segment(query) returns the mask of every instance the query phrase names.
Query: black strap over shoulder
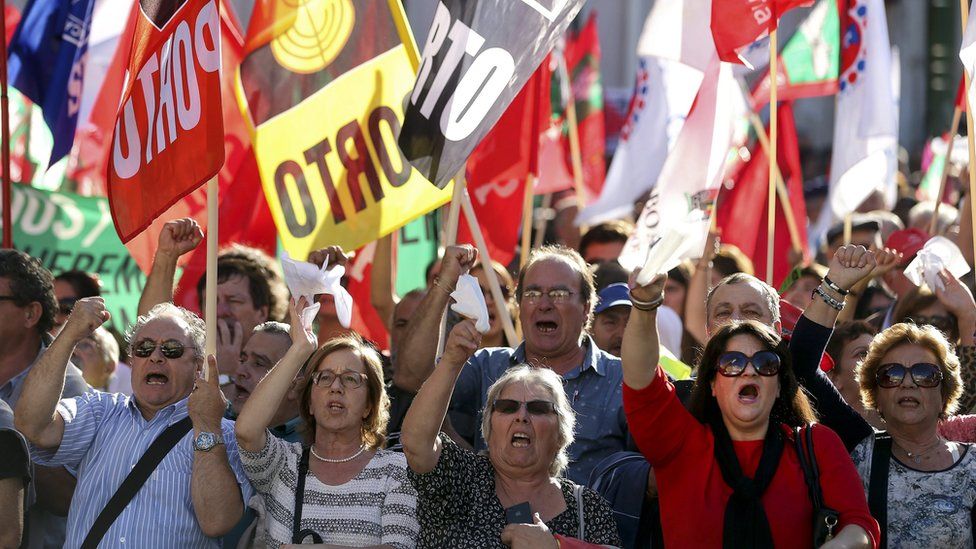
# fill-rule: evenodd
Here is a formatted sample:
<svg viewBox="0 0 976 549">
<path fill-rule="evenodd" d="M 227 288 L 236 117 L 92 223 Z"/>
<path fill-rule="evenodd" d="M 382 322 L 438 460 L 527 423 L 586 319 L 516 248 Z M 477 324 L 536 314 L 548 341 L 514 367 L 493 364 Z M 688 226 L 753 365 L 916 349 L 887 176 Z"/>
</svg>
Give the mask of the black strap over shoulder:
<svg viewBox="0 0 976 549">
<path fill-rule="evenodd" d="M 892 437 L 887 433 L 876 433 L 871 460 L 871 470 L 868 491 L 868 502 L 870 512 L 879 523 L 881 535 L 879 542 L 879 548 L 886 547 L 888 481 L 892 449 Z"/>
<path fill-rule="evenodd" d="M 814 452 L 812 425 L 804 427 L 794 427 L 794 441 L 797 453 L 814 509 L 818 509 L 823 507 L 823 497 L 819 477 L 819 470 Z"/>
<path fill-rule="evenodd" d="M 154 471 L 161 461 L 172 449 L 192 428 L 192 421 L 188 416 L 169 426 L 153 441 L 99 514 L 93 524 L 81 546 L 82 549 L 95 549 L 102 539 L 107 531 Z"/>
<path fill-rule="evenodd" d="M 298 470 L 293 519 L 292 538 L 292 544 L 302 544 L 304 539 L 310 535 L 313 539 L 313 543 L 318 544 L 323 544 L 323 538 L 317 533 L 310 529 L 301 530 L 301 521 L 306 478 L 309 470 L 310 447 L 304 447 L 299 463 Z"/>
</svg>

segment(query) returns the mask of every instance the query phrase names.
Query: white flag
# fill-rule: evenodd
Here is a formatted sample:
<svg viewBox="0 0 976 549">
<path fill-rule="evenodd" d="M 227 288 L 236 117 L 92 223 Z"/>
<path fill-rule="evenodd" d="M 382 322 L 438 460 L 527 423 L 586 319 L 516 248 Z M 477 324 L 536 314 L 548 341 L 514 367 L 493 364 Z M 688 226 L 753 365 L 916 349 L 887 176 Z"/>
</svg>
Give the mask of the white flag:
<svg viewBox="0 0 976 549">
<path fill-rule="evenodd" d="M 645 23 L 638 45 L 638 56 L 652 56 L 679 62 L 704 72 L 709 68 L 710 61 L 715 54 L 715 47 L 710 28 L 711 14 L 711 0 L 660 0 L 655 2 Z"/>
<path fill-rule="evenodd" d="M 644 57 L 640 59 L 634 90 L 618 147 L 608 172 L 599 198 L 580 212 L 576 220 L 577 225 L 590 225 L 631 215 L 635 202 L 656 183 L 667 156 L 681 130 L 696 93 L 702 82 L 702 72 L 676 62 L 652 57 Z"/>
<path fill-rule="evenodd" d="M 883 0 L 858 0 L 850 11 L 851 25 L 842 35 L 842 58 L 851 60 L 840 68 L 840 89 L 837 100 L 829 197 L 831 213 L 839 219 L 853 211 L 874 191 L 890 188 L 897 172 L 897 104 L 892 87 L 892 59 Z"/>
<path fill-rule="evenodd" d="M 709 218 L 723 173 L 733 137 L 735 123 L 745 112 L 745 100 L 739 87 L 733 78 L 731 65 L 718 61 L 717 53 L 713 52 L 712 60 L 706 72 L 694 106 L 688 116 L 673 149 L 666 159 L 656 185 L 638 221 L 636 230 L 627 243 L 618 261 L 628 270 L 643 265 L 648 249 L 664 232 L 666 228 L 681 223 L 693 223 L 696 229 L 689 232 L 688 237 L 696 239 L 696 244 L 688 246 L 688 257 L 700 257 L 707 233 Z"/>
<path fill-rule="evenodd" d="M 976 105 L 976 90 L 974 90 L 973 81 L 976 77 L 976 15 L 976 2 L 971 7 L 967 25 L 963 35 L 959 56 L 963 64 L 964 69 L 970 77 L 970 86 L 967 92 L 969 105 Z"/>
</svg>

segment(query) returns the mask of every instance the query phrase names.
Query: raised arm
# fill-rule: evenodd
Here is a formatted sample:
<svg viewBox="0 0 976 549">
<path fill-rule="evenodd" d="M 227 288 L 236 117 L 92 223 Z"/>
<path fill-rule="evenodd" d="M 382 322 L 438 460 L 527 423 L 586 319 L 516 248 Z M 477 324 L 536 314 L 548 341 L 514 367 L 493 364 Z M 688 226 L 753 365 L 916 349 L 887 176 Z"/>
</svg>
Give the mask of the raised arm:
<svg viewBox="0 0 976 549">
<path fill-rule="evenodd" d="M 961 363 L 961 369 L 960 373 L 963 381 L 963 393 L 959 402 L 959 413 L 968 413 L 976 407 L 976 364 L 974 364 L 976 336 L 976 302 L 967 287 L 944 268 L 939 274 L 945 289 L 936 289 L 935 293 L 938 299 L 956 319 L 960 338 L 955 352 Z"/>
<path fill-rule="evenodd" d="M 209 537 L 219 537 L 228 533 L 241 518 L 244 508 L 243 496 L 236 477 L 230 466 L 226 444 L 219 444 L 207 451 L 194 451 L 191 478 L 191 498 L 195 516 L 203 533 Z M 187 406 L 193 425 L 193 437 L 203 432 L 223 434 L 222 417 L 227 403 L 220 390 L 216 358 L 210 354 L 204 367 L 209 369 L 208 379 L 197 378 Z"/>
<path fill-rule="evenodd" d="M 62 331 L 28 374 L 14 413 L 16 428 L 33 444 L 41 448 L 54 449 L 60 445 L 64 432 L 64 419 L 54 411 L 64 389 L 66 367 L 76 344 L 90 335 L 110 317 L 102 297 L 89 297 L 77 301 Z"/>
<path fill-rule="evenodd" d="M 394 232 L 378 240 L 376 246 L 372 267 L 370 286 L 370 303 L 383 321 L 388 331 L 392 328 L 392 320 L 394 308 L 398 300 L 395 294 L 395 275 L 393 267 L 393 238 L 398 233 Z"/>
<path fill-rule="evenodd" d="M 235 424 L 236 437 L 240 447 L 247 451 L 257 454 L 266 444 L 267 430 L 282 400 L 288 391 L 301 367 L 317 347 L 317 338 L 313 331 L 304 327 L 298 312 L 308 305 L 302 296 L 296 305 L 295 300 L 290 303 L 291 346 L 283 357 L 265 376 L 259 383 L 245 404 Z"/>
<path fill-rule="evenodd" d="M 660 347 L 657 329 L 657 310 L 663 302 L 663 292 L 667 275 L 657 275 L 649 284 L 642 286 L 635 284 L 639 269 L 630 277 L 631 294 L 634 305 L 631 309 L 629 320 L 625 328 L 621 350 L 624 383 L 632 389 L 641 390 L 651 384 L 655 377 L 660 353 Z"/>
<path fill-rule="evenodd" d="M 394 370 L 394 383 L 401 389 L 412 392 L 418 391 L 432 371 L 438 342 L 440 321 L 450 300 L 450 294 L 455 288 L 460 275 L 467 272 L 477 259 L 477 251 L 469 245 L 447 247 L 445 253 L 439 278 L 423 299 L 417 310 L 415 317 L 411 320 L 396 356 L 396 364 Z"/>
<path fill-rule="evenodd" d="M 444 353 L 431 374 L 416 396 L 404 420 L 401 430 L 401 442 L 410 468 L 417 473 L 422 474 L 433 471 L 440 457 L 441 445 L 438 434 L 446 416 L 456 380 L 469 357 L 480 347 L 481 335 L 475 327 L 474 321 L 466 319 L 456 325 L 449 336 Z"/>
<path fill-rule="evenodd" d="M 172 302 L 174 289 L 176 268 L 180 256 L 193 250 L 202 242 L 204 235 L 198 223 L 193 218 L 181 218 L 165 223 L 159 237 L 157 249 L 153 260 L 153 264 L 138 304 L 138 315 L 145 315 L 153 306 L 166 302 Z"/>
<path fill-rule="evenodd" d="M 839 248 L 830 262 L 824 282 L 818 287 L 832 299 L 843 304 L 851 291 L 862 279 L 869 279 L 876 265 L 875 254 L 864 247 L 859 245 L 846 245 Z M 804 311 L 804 316 L 818 324 L 832 329 L 841 311 L 829 305 L 825 299 L 818 294 Z M 851 299 L 846 306 L 853 307 L 855 302 Z M 828 284 L 828 280 L 834 284 L 840 291 Z"/>
</svg>

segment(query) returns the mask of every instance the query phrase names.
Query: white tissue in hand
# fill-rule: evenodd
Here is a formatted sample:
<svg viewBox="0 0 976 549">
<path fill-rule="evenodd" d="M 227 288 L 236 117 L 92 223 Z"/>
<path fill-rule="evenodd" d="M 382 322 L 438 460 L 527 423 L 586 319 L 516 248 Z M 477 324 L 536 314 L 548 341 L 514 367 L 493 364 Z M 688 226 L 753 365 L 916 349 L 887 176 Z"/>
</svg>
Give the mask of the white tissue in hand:
<svg viewBox="0 0 976 549">
<path fill-rule="evenodd" d="M 490 330 L 489 316 L 484 296 L 476 278 L 465 273 L 459 277 L 456 287 L 451 296 L 456 301 L 451 306 L 451 310 L 464 317 L 476 321 L 476 329 L 483 334 Z"/>
<path fill-rule="evenodd" d="M 924 282 L 932 291 L 945 289 L 939 277 L 939 272 L 945 267 L 954 277 L 959 278 L 969 272 L 970 268 L 961 251 L 953 242 L 943 236 L 935 236 L 928 240 L 909 265 L 905 269 L 904 273 L 915 285 L 920 286 Z"/>
<path fill-rule="evenodd" d="M 650 247 L 642 269 L 636 281 L 638 285 L 647 285 L 657 274 L 664 274 L 680 264 L 682 260 L 691 257 L 693 250 L 705 247 L 701 235 L 702 222 L 698 221 L 687 221 L 670 228 Z"/>
<path fill-rule="evenodd" d="M 338 265 L 331 268 L 325 263 L 321 268 L 311 263 L 296 261 L 292 259 L 285 253 L 281 260 L 285 282 L 295 299 L 304 296 L 310 305 L 305 308 L 301 313 L 303 325 L 309 329 L 321 305 L 313 297 L 318 294 L 329 294 L 333 296 L 338 320 L 342 326 L 348 328 L 351 322 L 352 304 L 352 298 L 346 289 L 341 286 L 341 279 L 345 273 L 344 267 Z"/>
</svg>

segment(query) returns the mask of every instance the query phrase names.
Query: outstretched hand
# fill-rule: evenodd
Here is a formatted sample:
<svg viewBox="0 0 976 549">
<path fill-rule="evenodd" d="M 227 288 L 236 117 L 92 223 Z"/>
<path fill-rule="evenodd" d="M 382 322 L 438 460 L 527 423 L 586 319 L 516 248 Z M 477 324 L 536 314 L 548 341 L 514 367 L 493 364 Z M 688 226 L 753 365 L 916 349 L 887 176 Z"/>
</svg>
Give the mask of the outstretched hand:
<svg viewBox="0 0 976 549">
<path fill-rule="evenodd" d="M 864 247 L 859 245 L 844 245 L 838 249 L 829 263 L 827 277 L 835 284 L 843 290 L 849 290 L 864 278 L 870 276 L 876 265 L 875 254 Z"/>
<path fill-rule="evenodd" d="M 967 321 L 973 322 L 976 318 L 976 303 L 969 289 L 947 270 L 944 267 L 939 273 L 939 277 L 945 289 L 935 289 L 935 294 L 939 301 L 944 305 L 947 310 L 955 316 L 961 325 Z"/>
<path fill-rule="evenodd" d="M 648 284 L 641 286 L 637 282 L 641 269 L 637 268 L 632 273 L 629 278 L 629 285 L 632 296 L 639 301 L 648 302 L 653 302 L 663 298 L 665 285 L 668 278 L 666 274 L 657 274 Z"/>
</svg>

